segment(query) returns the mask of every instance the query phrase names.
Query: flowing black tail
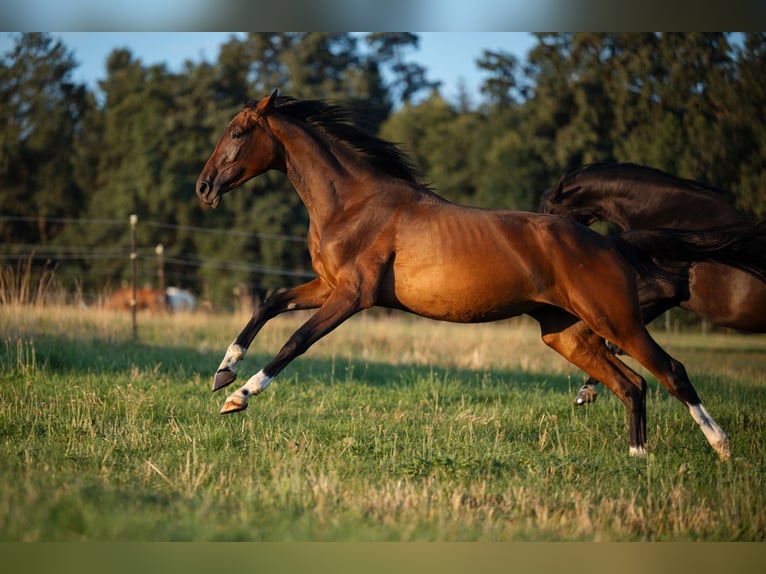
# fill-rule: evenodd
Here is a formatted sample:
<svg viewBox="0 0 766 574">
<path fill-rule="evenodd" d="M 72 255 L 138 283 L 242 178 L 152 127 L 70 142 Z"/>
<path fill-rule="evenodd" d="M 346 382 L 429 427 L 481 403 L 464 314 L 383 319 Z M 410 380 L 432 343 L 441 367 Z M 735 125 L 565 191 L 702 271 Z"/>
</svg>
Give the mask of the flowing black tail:
<svg viewBox="0 0 766 574">
<path fill-rule="evenodd" d="M 729 226 L 707 230 L 691 231 L 671 229 L 639 230 L 625 232 L 613 237 L 620 252 L 636 269 L 641 276 L 648 275 L 666 279 L 677 277 L 680 271 L 678 266 L 698 262 L 714 262 L 737 268 L 751 273 L 766 283 L 766 218 L 751 224 Z"/>
</svg>

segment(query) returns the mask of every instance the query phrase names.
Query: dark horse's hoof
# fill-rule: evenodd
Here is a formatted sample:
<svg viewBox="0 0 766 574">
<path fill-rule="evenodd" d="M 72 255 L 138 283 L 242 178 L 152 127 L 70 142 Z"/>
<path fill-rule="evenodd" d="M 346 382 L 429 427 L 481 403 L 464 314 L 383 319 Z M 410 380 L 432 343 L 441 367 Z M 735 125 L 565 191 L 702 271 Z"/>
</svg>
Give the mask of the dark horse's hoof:
<svg viewBox="0 0 766 574">
<path fill-rule="evenodd" d="M 621 348 L 614 344 L 608 341 L 605 342 L 606 346 L 608 350 L 612 353 L 616 355 L 624 355 L 626 354 Z"/>
<path fill-rule="evenodd" d="M 220 389 L 229 385 L 235 381 L 237 376 L 235 372 L 227 368 L 225 368 L 216 372 L 213 383 L 212 390 L 214 392 Z"/>
<path fill-rule="evenodd" d="M 575 405 L 580 406 L 589 403 L 595 402 L 597 396 L 597 392 L 595 386 L 587 383 L 581 386 L 575 399 Z"/>
</svg>

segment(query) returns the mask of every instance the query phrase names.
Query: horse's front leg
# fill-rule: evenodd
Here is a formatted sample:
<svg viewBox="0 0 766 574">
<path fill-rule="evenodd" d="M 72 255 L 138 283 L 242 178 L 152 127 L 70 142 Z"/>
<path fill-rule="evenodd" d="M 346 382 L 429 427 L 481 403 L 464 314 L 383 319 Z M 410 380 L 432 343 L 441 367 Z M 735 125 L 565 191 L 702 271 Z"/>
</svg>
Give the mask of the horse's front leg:
<svg viewBox="0 0 766 574">
<path fill-rule="evenodd" d="M 228 385 L 236 380 L 236 365 L 245 355 L 254 338 L 265 324 L 276 315 L 289 311 L 319 308 L 331 291 L 322 280 L 318 278 L 309 282 L 293 288 L 280 290 L 268 297 L 255 311 L 245 327 L 227 349 L 226 353 L 215 374 L 212 388 L 213 392 Z"/>
<path fill-rule="evenodd" d="M 262 392 L 281 371 L 295 358 L 304 353 L 310 346 L 367 305 L 362 305 L 358 294 L 347 290 L 336 289 L 316 313 L 291 336 L 273 360 L 260 371 L 253 376 L 241 387 L 227 398 L 221 412 L 223 414 L 236 412 L 247 408 L 249 398 Z"/>
</svg>

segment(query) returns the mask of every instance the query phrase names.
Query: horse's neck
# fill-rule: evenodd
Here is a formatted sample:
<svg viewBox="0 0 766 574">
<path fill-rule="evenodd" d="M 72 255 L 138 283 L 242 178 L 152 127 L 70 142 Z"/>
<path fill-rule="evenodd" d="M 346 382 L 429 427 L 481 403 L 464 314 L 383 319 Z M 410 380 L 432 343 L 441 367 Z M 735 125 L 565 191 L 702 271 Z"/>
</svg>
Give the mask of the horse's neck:
<svg viewBox="0 0 766 574">
<path fill-rule="evenodd" d="M 280 122 L 280 127 L 273 132 L 282 140 L 285 151 L 285 172 L 307 208 L 313 229 L 321 235 L 327 223 L 352 210 L 358 215 L 364 212 L 358 208 L 371 197 L 379 197 L 383 192 L 401 198 L 399 194 L 406 194 L 410 188 L 400 185 L 386 185 L 385 177 L 377 175 L 372 182 L 370 168 L 355 158 L 353 154 L 340 145 L 316 137 L 303 126 L 286 122 Z"/>
<path fill-rule="evenodd" d="M 694 191 L 684 190 L 665 190 L 661 193 L 637 193 L 635 187 L 631 193 L 622 193 L 604 197 L 604 219 L 624 229 L 653 228 L 661 227 L 694 229 L 699 228 L 706 228 L 735 223 L 741 221 L 742 217 L 736 210 L 720 199 Z"/>
<path fill-rule="evenodd" d="M 348 186 L 340 184 L 348 178 L 343 165 L 331 147 L 320 142 L 302 127 L 285 121 L 273 126 L 274 134 L 281 140 L 285 151 L 285 172 L 308 210 L 313 225 L 320 225 L 334 214 L 344 209 L 344 205 L 348 202 Z"/>
</svg>

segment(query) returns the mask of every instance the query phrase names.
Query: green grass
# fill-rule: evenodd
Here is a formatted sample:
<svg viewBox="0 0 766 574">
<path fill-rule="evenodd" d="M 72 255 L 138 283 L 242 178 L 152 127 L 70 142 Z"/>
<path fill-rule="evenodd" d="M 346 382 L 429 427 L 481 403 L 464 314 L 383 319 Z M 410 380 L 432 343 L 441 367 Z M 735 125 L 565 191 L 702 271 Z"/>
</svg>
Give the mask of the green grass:
<svg viewBox="0 0 766 574">
<path fill-rule="evenodd" d="M 720 463 L 685 409 L 649 377 L 648 415 L 649 457 L 629 458 L 625 407 L 604 389 L 595 405 L 577 409 L 571 402 L 583 376 L 543 345 L 534 326 L 524 321 L 472 326 L 453 325 L 400 316 L 363 315 L 348 322 L 287 368 L 242 414 L 218 415 L 227 390 L 212 395 L 210 381 L 225 349 L 244 324 L 246 316 L 139 317 L 140 344 L 131 344 L 130 316 L 100 311 L 2 306 L 0 314 L 0 541 L 79 541 L 238 540 L 279 541 L 766 540 L 766 418 L 766 338 L 758 335 L 657 336 L 686 366 L 708 409 L 733 439 L 733 460 Z M 300 318 L 280 317 L 266 327 L 239 368 L 243 378 L 257 371 L 300 323 Z"/>
</svg>

